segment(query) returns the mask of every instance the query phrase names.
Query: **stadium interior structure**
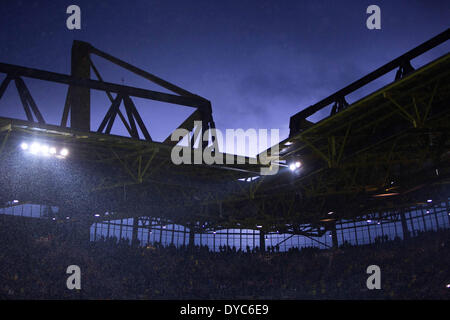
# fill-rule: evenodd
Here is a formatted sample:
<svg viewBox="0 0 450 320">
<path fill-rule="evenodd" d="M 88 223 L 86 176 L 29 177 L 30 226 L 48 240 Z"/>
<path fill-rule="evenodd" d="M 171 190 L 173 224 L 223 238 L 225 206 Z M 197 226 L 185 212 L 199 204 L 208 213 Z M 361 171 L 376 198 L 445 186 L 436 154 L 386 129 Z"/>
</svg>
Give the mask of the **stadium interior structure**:
<svg viewBox="0 0 450 320">
<path fill-rule="evenodd" d="M 184 152 L 191 153 L 212 143 L 196 143 L 194 121 L 201 121 L 203 129 L 215 128 L 210 101 L 97 49 L 86 42 L 75 41 L 72 48 L 71 74 L 67 75 L 3 63 L 0 63 L 0 72 L 3 76 L 0 88 L 0 99 L 8 87 L 14 82 L 27 119 L 23 120 L 0 117 L 0 204 L 0 217 L 6 221 L 21 221 L 41 239 L 68 233 L 74 243 L 105 240 L 109 238 L 124 239 L 133 246 L 206 246 L 212 251 L 220 251 L 226 246 L 243 250 L 288 251 L 293 248 L 312 247 L 323 249 L 376 243 L 382 240 L 410 239 L 422 232 L 445 230 L 450 228 L 449 168 L 450 152 L 449 144 L 450 112 L 448 105 L 450 90 L 450 54 L 445 55 L 415 69 L 410 61 L 449 40 L 448 29 L 326 98 L 290 117 L 290 137 L 278 143 L 279 154 L 271 148 L 263 153 L 272 161 L 269 165 L 262 163 L 263 152 L 255 158 L 232 156 L 237 164 L 173 165 L 170 155 L 175 143 L 168 138 L 162 142 L 153 141 L 146 127 L 147 121 L 141 117 L 132 98 L 141 98 L 192 108 L 193 112 L 179 127 L 189 130 L 193 148 L 184 147 Z M 60 125 L 47 124 L 25 82 L 26 78 L 68 85 L 68 90 Z M 161 92 L 104 81 L 91 59 L 94 54 L 161 87 Z M 103 91 L 111 102 L 101 125 L 95 131 L 90 127 L 91 95 L 92 90 Z M 395 76 L 392 82 L 351 103 L 345 101 L 352 93 L 393 72 Z M 123 123 L 130 137 L 113 135 L 110 130 L 116 120 Z M 315 123 L 307 119 L 323 109 L 330 109 L 330 115 Z M 279 168 L 276 175 L 260 175 L 260 168 Z"/>
</svg>

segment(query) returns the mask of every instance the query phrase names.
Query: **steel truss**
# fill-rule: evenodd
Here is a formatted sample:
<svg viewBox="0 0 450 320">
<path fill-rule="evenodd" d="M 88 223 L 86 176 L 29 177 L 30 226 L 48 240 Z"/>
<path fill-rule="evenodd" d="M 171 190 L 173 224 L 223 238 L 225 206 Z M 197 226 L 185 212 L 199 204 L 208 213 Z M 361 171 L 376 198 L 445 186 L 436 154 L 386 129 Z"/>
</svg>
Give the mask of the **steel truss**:
<svg viewBox="0 0 450 320">
<path fill-rule="evenodd" d="M 94 222 L 93 212 L 114 212 L 114 218 L 157 216 L 191 228 L 205 223 L 213 228 L 251 228 L 261 224 L 263 232 L 283 231 L 311 236 L 319 236 L 333 228 L 334 222 L 340 219 L 352 219 L 381 212 L 392 212 L 415 205 L 430 193 L 436 199 L 448 197 L 450 111 L 448 107 L 450 88 L 450 54 L 446 55 L 416 70 L 410 68 L 409 60 L 449 39 L 447 30 L 439 35 L 291 118 L 291 137 L 279 143 L 280 153 L 271 156 L 287 162 L 300 160 L 303 166 L 294 174 L 281 166 L 279 174 L 248 181 L 241 180 L 258 176 L 261 165 L 246 157 L 241 165 L 174 165 L 170 159 L 173 144 L 168 137 L 163 143 L 153 141 L 131 98 L 136 97 L 196 108 L 194 113 L 179 126 L 193 132 L 195 120 L 201 120 L 205 129 L 214 128 L 210 102 L 82 42 L 75 42 L 72 51 L 72 75 L 67 75 L 1 63 L 0 72 L 7 75 L 0 86 L 0 99 L 11 80 L 15 81 L 28 121 L 0 117 L 1 202 L 20 196 L 22 200 L 59 206 L 61 217 L 69 215 L 75 220 Z M 66 84 L 69 88 L 60 127 L 46 124 L 22 78 L 25 77 Z M 53 162 L 24 161 L 19 145 L 22 140 L 36 137 L 69 147 L 72 153 L 65 161 L 61 173 Z M 106 82 L 89 57 L 94 54 L 139 75 L 173 93 L 171 94 Z M 96 132 L 90 131 L 89 122 L 90 105 L 89 92 L 93 89 L 104 91 L 112 103 Z M 345 101 L 345 96 L 395 68 L 400 68 L 394 82 L 351 104 Z M 333 103 L 332 115 L 315 124 L 305 120 L 308 116 Z M 111 135 L 111 127 L 118 116 L 127 129 L 130 138 Z M 98 80 L 89 79 L 92 69 Z M 70 113 L 71 127 L 66 127 Z M 60 179 L 63 172 L 69 181 Z M 185 152 L 193 153 L 193 148 L 186 148 Z M 119 109 L 123 103 L 125 114 Z"/>
</svg>

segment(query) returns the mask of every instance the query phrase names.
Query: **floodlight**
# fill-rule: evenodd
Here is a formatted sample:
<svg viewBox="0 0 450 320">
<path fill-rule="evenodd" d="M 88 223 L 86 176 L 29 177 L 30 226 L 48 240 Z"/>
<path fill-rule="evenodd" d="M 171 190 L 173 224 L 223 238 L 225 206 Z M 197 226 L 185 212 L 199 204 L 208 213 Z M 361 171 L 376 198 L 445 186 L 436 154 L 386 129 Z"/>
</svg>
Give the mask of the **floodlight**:
<svg viewBox="0 0 450 320">
<path fill-rule="evenodd" d="M 60 152 L 61 155 L 63 156 L 67 156 L 68 154 L 68 150 L 65 148 L 63 148 Z"/>
<path fill-rule="evenodd" d="M 49 149 L 50 148 L 46 145 L 41 145 L 40 148 L 40 152 L 45 155 L 48 155 Z"/>
<path fill-rule="evenodd" d="M 30 152 L 33 154 L 37 154 L 39 152 L 40 148 L 40 144 L 35 142 L 33 143 L 32 144 L 30 148 Z"/>
<path fill-rule="evenodd" d="M 296 167 L 297 166 L 293 163 L 289 165 L 289 168 L 291 171 L 295 171 Z"/>
<path fill-rule="evenodd" d="M 298 168 L 301 166 L 301 162 L 300 161 L 296 161 L 298 162 L 295 162 L 295 167 Z"/>
<path fill-rule="evenodd" d="M 27 150 L 29 146 L 28 145 L 28 144 L 24 142 L 20 145 L 22 149 L 23 150 Z"/>
<path fill-rule="evenodd" d="M 49 153 L 53 155 L 57 153 L 55 152 L 57 152 L 55 147 L 50 147 L 49 149 Z"/>
</svg>

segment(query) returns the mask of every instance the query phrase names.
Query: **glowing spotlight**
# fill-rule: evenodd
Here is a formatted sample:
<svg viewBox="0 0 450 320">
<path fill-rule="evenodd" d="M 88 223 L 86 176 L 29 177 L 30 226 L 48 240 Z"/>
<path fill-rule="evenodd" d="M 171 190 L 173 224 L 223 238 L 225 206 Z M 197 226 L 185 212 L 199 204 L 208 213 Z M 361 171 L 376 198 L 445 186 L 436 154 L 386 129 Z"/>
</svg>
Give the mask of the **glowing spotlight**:
<svg viewBox="0 0 450 320">
<path fill-rule="evenodd" d="M 30 152 L 31 154 L 45 156 L 54 156 L 58 158 L 63 158 L 69 154 L 69 151 L 65 148 L 61 149 L 61 150 L 58 154 L 56 146 L 54 146 L 46 144 L 42 144 L 38 142 L 33 142 L 30 146 L 27 142 L 23 142 L 20 146 L 22 150 Z"/>
<path fill-rule="evenodd" d="M 258 228 L 262 228 L 262 226 L 260 225 L 255 226 Z"/>
<path fill-rule="evenodd" d="M 37 154 L 39 152 L 40 148 L 40 144 L 38 143 L 33 143 L 30 148 L 30 152 L 33 154 Z"/>
<path fill-rule="evenodd" d="M 428 199 L 427 202 L 430 203 L 433 201 L 430 199 Z"/>
<path fill-rule="evenodd" d="M 450 284 L 447 284 L 446 287 L 449 288 L 450 288 Z"/>
<path fill-rule="evenodd" d="M 289 165 L 289 169 L 292 171 L 295 171 L 296 167 L 297 168 L 295 164 L 293 163 Z"/>
<path fill-rule="evenodd" d="M 301 166 L 301 162 L 300 161 L 296 161 L 298 162 L 295 162 L 295 167 L 298 168 Z"/>
<path fill-rule="evenodd" d="M 40 152 L 44 155 L 48 155 L 49 151 L 49 147 L 46 145 L 41 145 L 40 148 Z"/>
<path fill-rule="evenodd" d="M 368 221 L 367 219 L 367 223 L 371 223 L 373 221 L 369 219 Z"/>
<path fill-rule="evenodd" d="M 100 217 L 100 214 L 96 214 L 93 216 L 97 217 Z"/>
<path fill-rule="evenodd" d="M 60 152 L 61 155 L 65 157 L 66 156 L 67 156 L 69 152 L 68 151 L 66 148 L 63 148 Z"/>
<path fill-rule="evenodd" d="M 20 201 L 18 200 L 13 200 L 13 203 L 18 203 Z"/>
<path fill-rule="evenodd" d="M 332 211 L 328 212 L 328 215 L 335 214 L 333 213 L 335 212 Z"/>
</svg>

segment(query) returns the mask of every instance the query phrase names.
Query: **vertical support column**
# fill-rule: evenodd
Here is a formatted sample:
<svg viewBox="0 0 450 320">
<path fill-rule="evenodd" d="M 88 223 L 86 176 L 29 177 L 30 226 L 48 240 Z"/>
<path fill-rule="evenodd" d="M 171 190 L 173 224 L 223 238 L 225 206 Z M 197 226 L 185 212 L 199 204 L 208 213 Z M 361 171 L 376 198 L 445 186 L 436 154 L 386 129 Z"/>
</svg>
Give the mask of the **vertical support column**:
<svg viewBox="0 0 450 320">
<path fill-rule="evenodd" d="M 195 232 L 194 228 L 190 228 L 189 239 L 189 247 L 194 247 L 195 243 Z"/>
<path fill-rule="evenodd" d="M 402 227 L 403 235 L 403 239 L 405 240 L 410 239 L 410 233 L 408 229 L 408 228 L 404 211 L 404 209 L 401 209 L 400 215 Z"/>
<path fill-rule="evenodd" d="M 229 229 L 227 229 L 226 234 L 226 245 L 228 249 L 229 246 Z"/>
<path fill-rule="evenodd" d="M 132 237 L 132 246 L 137 246 L 139 245 L 138 234 L 139 223 L 139 219 L 138 217 L 134 217 L 133 220 Z"/>
<path fill-rule="evenodd" d="M 265 251 L 265 234 L 261 229 L 260 232 L 260 236 L 259 243 L 260 241 L 259 248 L 260 246 L 260 251 L 263 252 Z"/>
<path fill-rule="evenodd" d="M 240 235 L 239 234 L 240 238 L 240 242 L 239 247 L 243 252 L 244 250 L 244 248 L 242 246 L 242 229 L 238 229 L 241 231 L 239 231 Z"/>
<path fill-rule="evenodd" d="M 90 88 L 84 88 L 71 86 L 69 91 L 70 95 L 68 98 L 70 106 L 70 122 L 71 128 L 78 130 L 87 132 L 90 131 Z M 84 42 L 75 40 L 72 47 L 71 66 L 71 75 L 78 78 L 89 79 L 90 77 L 90 61 L 89 57 L 90 49 L 90 45 Z"/>
<path fill-rule="evenodd" d="M 332 231 L 332 244 L 333 248 L 338 248 L 338 241 L 337 234 L 336 223 L 334 220 L 332 223 L 331 233 Z"/>
<path fill-rule="evenodd" d="M 172 224 L 172 228 L 171 232 L 172 230 L 171 240 L 171 244 L 175 245 L 174 240 L 175 230 L 175 226 L 176 225 Z"/>
</svg>

